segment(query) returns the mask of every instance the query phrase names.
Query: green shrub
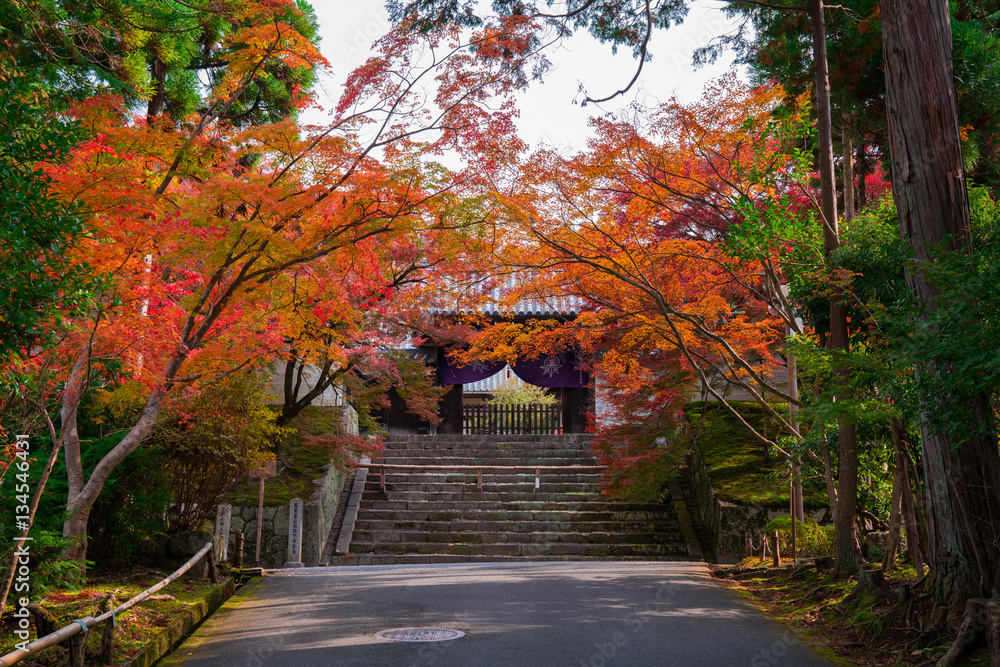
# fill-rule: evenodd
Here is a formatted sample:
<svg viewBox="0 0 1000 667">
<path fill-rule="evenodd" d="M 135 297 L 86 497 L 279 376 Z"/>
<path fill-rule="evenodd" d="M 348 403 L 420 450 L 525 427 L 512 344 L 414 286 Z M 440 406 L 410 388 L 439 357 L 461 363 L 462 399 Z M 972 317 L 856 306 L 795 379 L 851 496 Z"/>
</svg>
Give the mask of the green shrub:
<svg viewBox="0 0 1000 667">
<path fill-rule="evenodd" d="M 832 555 L 833 550 L 834 530 L 833 526 L 821 526 L 813 520 L 807 517 L 805 523 L 796 521 L 796 557 L 815 557 Z M 791 554 L 792 518 L 788 514 L 776 518 L 767 524 L 765 531 L 769 537 L 776 530 L 779 535 L 779 547 L 782 554 Z"/>
<path fill-rule="evenodd" d="M 166 515 L 167 533 L 197 530 L 213 516 L 222 497 L 247 476 L 249 470 L 259 467 L 274 456 L 271 452 L 290 429 L 276 425 L 276 415 L 266 404 L 267 377 L 250 373 L 232 375 L 190 397 L 181 398 L 169 407 L 165 420 L 159 425 L 154 437 L 155 447 L 162 453 L 166 487 L 171 501 Z"/>
<path fill-rule="evenodd" d="M 53 590 L 75 589 L 75 584 L 79 584 L 79 562 L 64 560 L 61 555 L 66 541 L 61 534 L 44 530 L 34 530 L 33 541 L 29 543 L 30 565 L 32 572 L 29 591 L 26 593 L 30 600 L 37 601 Z M 92 568 L 94 563 L 88 560 L 87 567 Z M 11 597 L 7 603 L 12 603 Z"/>
<path fill-rule="evenodd" d="M 516 378 L 512 377 L 507 379 L 494 390 L 491 398 L 486 402 L 490 405 L 555 405 L 559 402 L 555 395 L 551 394 L 544 388 L 521 382 Z"/>
</svg>

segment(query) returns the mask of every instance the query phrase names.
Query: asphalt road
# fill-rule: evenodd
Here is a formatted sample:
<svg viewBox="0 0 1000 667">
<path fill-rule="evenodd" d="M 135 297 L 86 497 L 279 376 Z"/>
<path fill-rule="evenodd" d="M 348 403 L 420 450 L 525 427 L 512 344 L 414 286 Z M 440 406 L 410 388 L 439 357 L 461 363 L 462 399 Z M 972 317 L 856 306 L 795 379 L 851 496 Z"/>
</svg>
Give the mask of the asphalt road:
<svg viewBox="0 0 1000 667">
<path fill-rule="evenodd" d="M 704 564 L 663 562 L 542 562 L 311 568 L 283 571 L 266 577 L 261 584 L 213 616 L 163 665 L 191 667 L 300 667 L 335 665 L 372 667 L 465 666 L 537 666 L 608 667 L 668 665 L 724 667 L 742 665 L 761 667 L 769 665 L 817 666 L 829 665 L 738 596 L 710 579 Z M 419 643 L 390 642 L 372 636 L 379 630 L 419 626 L 450 628 L 464 632 L 466 636 L 450 641 Z"/>
</svg>

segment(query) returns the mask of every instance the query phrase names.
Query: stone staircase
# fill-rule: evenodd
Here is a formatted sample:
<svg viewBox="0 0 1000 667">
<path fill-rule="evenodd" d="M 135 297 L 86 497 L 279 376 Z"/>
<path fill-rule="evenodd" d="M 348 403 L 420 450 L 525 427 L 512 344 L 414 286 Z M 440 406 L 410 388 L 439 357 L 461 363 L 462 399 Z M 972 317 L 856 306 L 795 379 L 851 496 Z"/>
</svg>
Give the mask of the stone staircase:
<svg viewBox="0 0 1000 667">
<path fill-rule="evenodd" d="M 691 545 L 691 530 L 683 531 L 673 504 L 638 504 L 613 502 L 599 492 L 599 472 L 542 472 L 539 491 L 535 491 L 535 471 L 482 471 L 482 491 L 477 490 L 477 471 L 416 471 L 386 470 L 386 492 L 381 492 L 379 470 L 371 469 L 366 480 L 347 555 L 332 557 L 332 565 L 593 559 L 688 560 L 700 556 L 697 545 Z M 389 436 L 383 456 L 372 463 L 415 465 L 533 466 L 597 464 L 587 435 L 531 436 Z"/>
</svg>

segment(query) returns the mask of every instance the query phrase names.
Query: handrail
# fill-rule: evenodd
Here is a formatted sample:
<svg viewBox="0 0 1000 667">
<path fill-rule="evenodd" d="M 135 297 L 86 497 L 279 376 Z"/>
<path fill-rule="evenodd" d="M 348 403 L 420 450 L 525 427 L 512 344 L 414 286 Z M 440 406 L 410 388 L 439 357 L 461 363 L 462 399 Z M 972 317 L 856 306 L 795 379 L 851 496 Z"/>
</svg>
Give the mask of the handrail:
<svg viewBox="0 0 1000 667">
<path fill-rule="evenodd" d="M 209 542 L 176 571 L 158 583 L 117 607 L 102 614 L 95 618 L 89 616 L 71 623 L 55 632 L 35 640 L 24 647 L 0 657 L 0 667 L 8 667 L 44 649 L 64 641 L 85 630 L 90 629 L 141 602 L 154 593 L 160 590 L 171 583 L 187 571 L 213 548 L 213 544 Z"/>
</svg>

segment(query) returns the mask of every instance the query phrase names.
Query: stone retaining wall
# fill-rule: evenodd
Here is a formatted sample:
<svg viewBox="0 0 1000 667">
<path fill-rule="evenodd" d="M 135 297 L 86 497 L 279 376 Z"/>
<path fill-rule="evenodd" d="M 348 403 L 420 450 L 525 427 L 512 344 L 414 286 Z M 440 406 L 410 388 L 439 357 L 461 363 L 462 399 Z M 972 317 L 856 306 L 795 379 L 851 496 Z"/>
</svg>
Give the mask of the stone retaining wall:
<svg viewBox="0 0 1000 667">
<path fill-rule="evenodd" d="M 304 499 L 303 516 L 302 562 L 306 567 L 319 565 L 324 547 L 334 519 L 347 474 L 328 464 L 326 474 L 313 482 L 316 488 L 309 499 Z M 264 506 L 263 516 L 261 558 L 261 566 L 267 568 L 280 568 L 288 561 L 289 505 Z M 255 566 L 255 559 L 258 506 L 232 506 L 228 553 L 232 555 L 235 530 L 242 530 L 244 534 L 244 566 Z M 346 405 L 343 409 L 342 421 L 348 432 L 357 434 L 357 415 L 352 407 Z M 265 485 L 265 498 L 268 491 Z"/>
<path fill-rule="evenodd" d="M 748 530 L 756 539 L 772 519 L 788 513 L 790 509 L 737 504 L 721 500 L 715 494 L 706 466 L 696 443 L 686 457 L 688 481 L 693 492 L 695 508 L 701 522 L 706 527 L 717 562 L 721 564 L 737 563 L 745 557 L 745 534 Z M 819 509 L 805 514 L 819 522 L 828 521 L 828 509 Z"/>
</svg>

